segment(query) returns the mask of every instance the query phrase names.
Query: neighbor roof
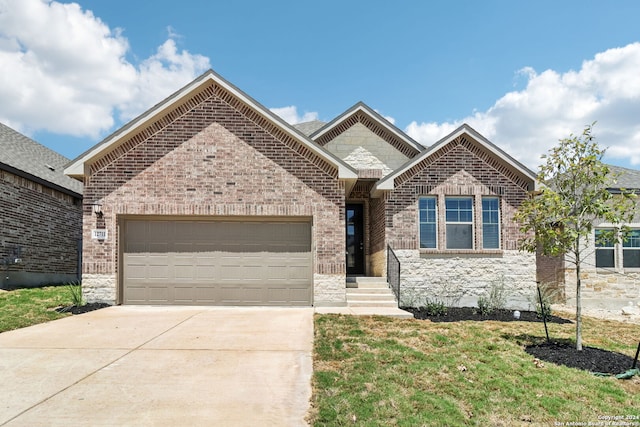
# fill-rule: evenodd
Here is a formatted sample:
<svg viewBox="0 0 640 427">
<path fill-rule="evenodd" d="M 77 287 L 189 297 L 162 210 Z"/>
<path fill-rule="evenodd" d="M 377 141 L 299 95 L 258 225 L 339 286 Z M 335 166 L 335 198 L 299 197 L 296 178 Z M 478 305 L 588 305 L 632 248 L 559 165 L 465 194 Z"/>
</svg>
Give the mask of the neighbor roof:
<svg viewBox="0 0 640 427">
<path fill-rule="evenodd" d="M 81 182 L 64 175 L 64 167 L 70 160 L 7 126 L 0 122 L 0 168 L 40 183 L 41 184 L 75 196 L 82 196 L 83 186 Z"/>
<path fill-rule="evenodd" d="M 357 180 L 357 172 L 347 164 L 315 143 L 305 135 L 287 123 L 278 116 L 223 78 L 212 70 L 209 70 L 118 130 L 90 149 L 76 158 L 65 170 L 65 174 L 79 179 L 84 176 L 86 163 L 99 158 L 117 147 L 128 139 L 149 126 L 169 112 L 177 105 L 191 96 L 200 92 L 212 82 L 218 85 L 242 103 L 264 118 L 268 120 L 329 164 L 337 168 L 339 179 Z"/>
<path fill-rule="evenodd" d="M 611 188 L 621 189 L 622 188 L 627 189 L 631 189 L 635 190 L 640 189 L 640 170 L 630 169 L 613 165 L 607 165 L 612 173 L 618 175 L 616 181 L 615 187 Z"/>
</svg>

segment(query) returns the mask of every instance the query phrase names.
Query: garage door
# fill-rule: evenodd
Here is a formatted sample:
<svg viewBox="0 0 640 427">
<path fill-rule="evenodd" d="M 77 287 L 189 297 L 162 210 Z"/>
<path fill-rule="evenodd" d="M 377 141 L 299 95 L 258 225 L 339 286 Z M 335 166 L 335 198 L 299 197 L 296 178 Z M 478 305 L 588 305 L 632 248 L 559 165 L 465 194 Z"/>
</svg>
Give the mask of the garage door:
<svg viewBox="0 0 640 427">
<path fill-rule="evenodd" d="M 233 305 L 311 306 L 312 287 L 311 225 L 309 221 L 289 220 L 233 221 L 171 220 L 130 220 L 124 222 L 122 232 L 123 248 L 122 252 L 123 268 L 123 304 Z"/>
</svg>

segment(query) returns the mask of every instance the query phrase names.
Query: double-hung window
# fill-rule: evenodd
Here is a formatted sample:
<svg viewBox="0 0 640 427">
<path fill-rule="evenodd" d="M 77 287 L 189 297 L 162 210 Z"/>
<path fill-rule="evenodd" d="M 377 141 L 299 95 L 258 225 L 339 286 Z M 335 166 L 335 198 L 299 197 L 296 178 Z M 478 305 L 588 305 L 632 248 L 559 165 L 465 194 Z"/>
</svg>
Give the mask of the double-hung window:
<svg viewBox="0 0 640 427">
<path fill-rule="evenodd" d="M 611 235 L 607 236 L 607 233 L 612 233 L 614 229 L 595 229 L 595 243 L 596 249 L 595 253 L 596 259 L 596 268 L 611 268 L 615 267 L 615 242 Z"/>
<path fill-rule="evenodd" d="M 473 197 L 445 197 L 446 243 L 446 249 L 473 249 Z"/>
<path fill-rule="evenodd" d="M 437 248 L 437 201 L 436 197 L 423 197 L 419 199 L 419 224 L 420 248 L 426 248 L 433 249 Z"/>
<path fill-rule="evenodd" d="M 500 199 L 497 197 L 483 197 L 482 200 L 483 242 L 483 249 L 499 249 L 500 247 Z"/>
<path fill-rule="evenodd" d="M 623 242 L 623 268 L 640 268 L 640 229 L 632 229 Z"/>
</svg>

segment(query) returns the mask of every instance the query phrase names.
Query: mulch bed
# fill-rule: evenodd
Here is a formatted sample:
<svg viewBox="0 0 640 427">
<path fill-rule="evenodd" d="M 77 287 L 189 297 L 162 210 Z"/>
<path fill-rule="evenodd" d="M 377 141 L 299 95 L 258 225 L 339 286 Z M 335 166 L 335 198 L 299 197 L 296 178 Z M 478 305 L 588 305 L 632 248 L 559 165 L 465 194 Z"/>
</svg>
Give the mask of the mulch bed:
<svg viewBox="0 0 640 427">
<path fill-rule="evenodd" d="M 634 361 L 632 357 L 619 353 L 591 347 L 583 346 L 583 351 L 576 351 L 574 343 L 562 342 L 546 342 L 542 344 L 531 345 L 525 348 L 525 351 L 539 361 L 547 362 L 596 373 L 615 375 L 623 373 L 631 369 Z M 465 307 L 461 308 L 448 308 L 446 315 L 431 316 L 424 310 L 413 308 L 402 308 L 412 313 L 416 319 L 437 322 L 482 321 L 493 321 L 512 322 L 516 321 L 535 322 L 543 322 L 542 318 L 538 317 L 537 312 L 527 311 L 520 311 L 520 317 L 515 319 L 513 310 L 495 310 L 488 314 L 480 314 L 477 308 Z M 574 323 L 570 320 L 556 316 L 552 316 L 547 319 L 547 323 Z"/>
<path fill-rule="evenodd" d="M 80 314 L 86 313 L 92 311 L 104 308 L 111 306 L 110 304 L 106 303 L 90 303 L 80 306 L 75 306 L 59 307 L 54 310 L 60 313 L 71 313 L 75 315 Z"/>
<path fill-rule="evenodd" d="M 520 311 L 520 318 L 515 318 L 513 310 L 494 310 L 490 313 L 486 314 L 481 314 L 477 308 L 467 307 L 449 307 L 445 315 L 433 316 L 429 315 L 425 310 L 418 308 L 402 308 L 403 310 L 411 312 L 416 319 L 425 320 L 429 320 L 433 322 L 481 321 L 499 321 L 508 322 L 515 321 L 538 322 L 543 322 L 542 318 L 538 316 L 536 312 L 530 311 Z M 572 323 L 572 321 L 556 316 L 550 316 L 547 320 L 548 323 Z"/>
</svg>

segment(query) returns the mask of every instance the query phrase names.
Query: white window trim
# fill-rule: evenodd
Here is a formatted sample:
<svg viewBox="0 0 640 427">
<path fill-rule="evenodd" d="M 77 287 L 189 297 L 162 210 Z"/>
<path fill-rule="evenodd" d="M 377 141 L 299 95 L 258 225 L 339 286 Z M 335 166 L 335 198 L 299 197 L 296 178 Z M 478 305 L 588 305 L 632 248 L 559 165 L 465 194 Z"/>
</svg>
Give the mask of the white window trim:
<svg viewBox="0 0 640 427">
<path fill-rule="evenodd" d="M 480 220 L 483 227 L 482 240 L 482 246 L 483 250 L 500 250 L 502 247 L 502 214 L 501 216 L 502 201 L 501 197 L 497 196 L 488 195 L 486 196 L 481 196 L 481 202 L 480 204 L 482 209 L 480 217 Z M 484 216 L 483 218 L 484 211 L 482 202 L 486 199 L 496 199 L 498 202 L 498 207 L 497 211 L 498 215 L 498 248 L 485 248 L 484 245 Z"/>
<path fill-rule="evenodd" d="M 443 209 L 445 226 L 444 235 L 444 245 L 446 250 L 457 251 L 472 250 L 476 250 L 476 243 L 475 245 L 476 237 L 476 227 L 475 223 L 476 217 L 475 200 L 475 196 L 457 195 L 444 195 L 444 204 Z M 471 225 L 471 248 L 463 248 L 451 249 L 447 247 L 447 231 L 446 226 L 450 224 L 455 225 Z M 467 222 L 459 221 L 453 222 L 447 221 L 447 210 L 446 203 L 447 199 L 471 199 L 471 210 L 472 222 Z"/>
<path fill-rule="evenodd" d="M 418 197 L 418 248 L 421 250 L 429 250 L 434 251 L 439 249 L 439 217 L 438 213 L 439 209 L 439 199 L 437 195 L 423 195 Z M 435 202 L 435 240 L 436 244 L 434 248 L 425 248 L 421 247 L 421 225 L 422 223 L 420 219 L 420 199 L 433 199 Z"/>
</svg>

